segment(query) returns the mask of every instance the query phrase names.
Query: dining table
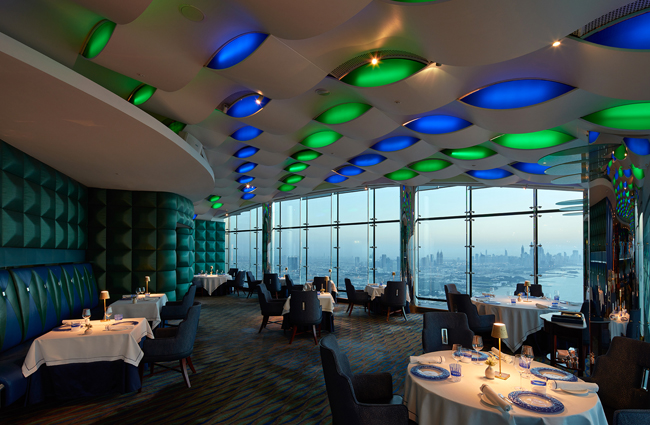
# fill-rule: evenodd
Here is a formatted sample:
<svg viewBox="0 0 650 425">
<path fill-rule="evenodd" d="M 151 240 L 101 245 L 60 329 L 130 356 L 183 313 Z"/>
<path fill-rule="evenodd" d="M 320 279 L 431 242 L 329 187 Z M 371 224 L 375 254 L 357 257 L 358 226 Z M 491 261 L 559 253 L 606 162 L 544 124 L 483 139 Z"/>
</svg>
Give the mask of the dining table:
<svg viewBox="0 0 650 425">
<path fill-rule="evenodd" d="M 364 289 L 366 293 L 368 293 L 372 302 L 376 297 L 380 297 L 384 292 L 387 285 L 385 284 L 373 283 L 371 284 L 367 284 Z M 406 291 L 406 301 L 411 302 L 409 291 Z"/>
<path fill-rule="evenodd" d="M 116 314 L 121 314 L 125 318 L 145 318 L 150 322 L 152 328 L 156 328 L 161 322 L 161 318 L 160 313 L 163 306 L 165 306 L 168 300 L 166 294 L 150 294 L 150 296 L 140 295 L 137 296 L 137 302 L 133 303 L 131 295 L 125 296 L 121 299 L 110 304 L 114 318 Z"/>
<path fill-rule="evenodd" d="M 495 314 L 495 322 L 504 323 L 509 337 L 501 341 L 514 353 L 522 346 L 528 337 L 543 328 L 544 323 L 540 316 L 542 314 L 557 311 L 571 311 L 575 312 L 580 310 L 581 304 L 559 300 L 557 307 L 552 306 L 552 300 L 542 298 L 530 297 L 528 302 L 525 296 L 520 302 L 516 297 L 506 296 L 484 297 L 472 297 L 472 301 L 480 315 Z M 516 302 L 512 302 L 513 298 Z"/>
<path fill-rule="evenodd" d="M 321 324 L 322 329 L 327 331 L 334 332 L 334 324 L 333 320 L 334 306 L 335 303 L 332 294 L 326 292 L 321 294 L 319 291 L 318 296 L 319 302 L 321 306 L 323 317 Z M 291 296 L 289 296 L 284 303 L 282 314 L 284 318 L 282 328 L 288 330 L 291 326 L 289 317 L 290 309 L 290 300 Z"/>
<path fill-rule="evenodd" d="M 196 284 L 197 288 L 203 288 L 209 293 L 207 294 L 211 296 L 214 291 L 220 286 L 233 278 L 228 274 L 199 274 L 193 276 L 192 282 Z"/>
<path fill-rule="evenodd" d="M 512 425 L 530 425 L 537 424 L 560 425 L 608 425 L 599 396 L 594 392 L 571 392 L 547 387 L 544 399 L 530 392 L 531 387 L 530 378 L 521 379 L 513 364 L 502 362 L 502 372 L 511 374 L 508 380 L 488 379 L 485 375 L 486 364 L 482 363 L 475 364 L 468 362 L 460 362 L 462 375 L 459 382 L 454 382 L 448 377 L 451 363 L 455 363 L 450 350 L 426 354 L 429 356 L 444 356 L 443 363 L 426 365 L 410 363 L 406 374 L 404 402 L 408 409 L 410 419 L 421 425 L 507 424 Z M 530 371 L 549 377 L 569 381 L 581 382 L 577 377 L 545 364 L 533 361 L 530 366 Z M 486 383 L 491 390 L 509 400 L 511 410 L 505 411 L 499 408 L 485 396 L 487 389 L 482 387 Z M 517 389 L 518 385 L 522 385 L 525 393 Z"/>
</svg>

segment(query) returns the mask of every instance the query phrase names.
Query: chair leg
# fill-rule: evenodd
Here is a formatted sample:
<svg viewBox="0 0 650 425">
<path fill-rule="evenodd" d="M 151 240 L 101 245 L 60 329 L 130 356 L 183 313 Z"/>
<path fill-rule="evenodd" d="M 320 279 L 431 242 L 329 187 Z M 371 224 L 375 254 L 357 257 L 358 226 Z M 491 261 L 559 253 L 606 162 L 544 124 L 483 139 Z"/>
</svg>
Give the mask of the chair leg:
<svg viewBox="0 0 650 425">
<path fill-rule="evenodd" d="M 294 324 L 293 329 L 289 344 L 291 344 L 292 343 L 297 331 L 297 326 L 295 325 Z"/>
<path fill-rule="evenodd" d="M 320 339 L 321 335 L 321 324 L 318 324 L 318 336 Z"/>
<path fill-rule="evenodd" d="M 349 312 L 348 316 L 351 316 L 351 314 L 353 310 L 354 306 L 354 303 L 351 303 L 349 307 Z"/>
<path fill-rule="evenodd" d="M 265 315 L 263 318 L 263 321 L 258 333 L 261 333 L 262 329 L 264 329 L 266 326 L 268 322 L 269 316 Z"/>
<path fill-rule="evenodd" d="M 390 313 L 390 307 L 387 307 L 387 322 L 389 321 L 390 315 L 391 311 Z"/>
<path fill-rule="evenodd" d="M 312 331 L 314 339 L 315 345 L 318 345 L 318 342 L 316 332 L 316 325 L 312 325 Z"/>
<path fill-rule="evenodd" d="M 402 313 L 405 320 L 406 321 L 408 321 L 407 317 L 405 313 L 405 309 L 406 308 L 402 307 Z"/>
<path fill-rule="evenodd" d="M 152 361 L 149 365 L 150 369 L 150 375 L 151 377 L 154 373 L 154 367 L 155 363 L 153 362 Z"/>
<path fill-rule="evenodd" d="M 183 377 L 188 388 L 191 388 L 191 386 L 187 370 L 187 363 L 185 358 L 184 358 L 180 360 L 180 368 L 183 375 Z"/>
<path fill-rule="evenodd" d="M 189 356 L 186 358 L 188 365 L 193 373 L 196 373 L 196 371 L 194 367 L 190 356 Z"/>
</svg>

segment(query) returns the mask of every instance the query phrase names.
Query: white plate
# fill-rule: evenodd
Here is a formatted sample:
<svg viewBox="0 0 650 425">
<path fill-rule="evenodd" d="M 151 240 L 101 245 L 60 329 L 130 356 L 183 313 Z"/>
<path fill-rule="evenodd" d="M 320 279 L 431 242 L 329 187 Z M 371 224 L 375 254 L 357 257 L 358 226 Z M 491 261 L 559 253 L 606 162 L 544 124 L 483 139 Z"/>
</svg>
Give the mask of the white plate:
<svg viewBox="0 0 650 425">
<path fill-rule="evenodd" d="M 490 401 L 484 393 L 482 393 L 480 397 L 483 402 L 488 405 L 494 407 L 498 407 L 497 405 Z"/>
</svg>

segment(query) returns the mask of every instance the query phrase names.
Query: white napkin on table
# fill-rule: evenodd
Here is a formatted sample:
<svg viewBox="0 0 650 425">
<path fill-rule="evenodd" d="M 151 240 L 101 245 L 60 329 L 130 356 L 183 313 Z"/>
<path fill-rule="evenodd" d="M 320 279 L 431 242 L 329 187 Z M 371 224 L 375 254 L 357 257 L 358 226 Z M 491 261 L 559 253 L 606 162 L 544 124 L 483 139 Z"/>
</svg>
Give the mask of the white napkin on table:
<svg viewBox="0 0 650 425">
<path fill-rule="evenodd" d="M 591 392 L 597 392 L 599 388 L 598 384 L 594 383 L 584 382 L 569 382 L 563 381 L 549 380 L 547 385 L 552 389 L 559 389 L 563 390 L 574 391 L 587 390 Z"/>
<path fill-rule="evenodd" d="M 512 406 L 500 397 L 498 395 L 493 389 L 491 389 L 489 385 L 483 384 L 480 389 L 482 393 L 486 396 L 488 400 L 494 404 L 499 408 L 505 412 L 512 410 Z"/>
<path fill-rule="evenodd" d="M 501 353 L 501 360 L 507 363 L 511 363 L 513 362 L 512 357 L 502 352 Z M 492 353 L 498 357 L 499 357 L 499 352 L 498 348 L 494 347 L 492 347 L 491 350 Z"/>
<path fill-rule="evenodd" d="M 81 325 L 83 325 L 85 324 L 85 320 L 81 319 L 70 319 L 66 320 L 62 320 L 62 325 L 71 325 L 74 323 Z"/>
<path fill-rule="evenodd" d="M 109 328 L 110 331 L 120 331 L 131 330 L 135 327 L 132 325 L 110 325 Z"/>
<path fill-rule="evenodd" d="M 431 364 L 440 364 L 445 361 L 445 357 L 437 355 L 430 353 L 419 356 L 410 356 L 410 363 Z"/>
</svg>

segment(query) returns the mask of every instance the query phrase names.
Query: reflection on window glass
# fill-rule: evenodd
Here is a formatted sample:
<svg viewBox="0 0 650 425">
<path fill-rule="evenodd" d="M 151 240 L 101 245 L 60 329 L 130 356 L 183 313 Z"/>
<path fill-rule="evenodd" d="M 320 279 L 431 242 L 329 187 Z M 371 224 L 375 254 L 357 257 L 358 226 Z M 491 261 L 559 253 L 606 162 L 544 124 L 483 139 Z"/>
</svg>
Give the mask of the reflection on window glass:
<svg viewBox="0 0 650 425">
<path fill-rule="evenodd" d="M 238 231 L 242 231 L 249 230 L 250 228 L 250 211 L 245 211 L 247 212 L 243 212 L 237 216 L 237 229 Z"/>
<path fill-rule="evenodd" d="M 501 213 L 508 212 L 529 211 L 533 204 L 533 196 L 534 190 L 530 189 L 516 188 L 491 188 L 473 188 L 471 192 L 472 196 L 472 210 L 477 214 Z"/>
<path fill-rule="evenodd" d="M 345 288 L 344 279 L 348 278 L 356 289 L 364 289 L 368 281 L 368 224 L 356 225 L 341 226 L 339 230 L 339 272 L 338 287 L 342 289 Z"/>
<path fill-rule="evenodd" d="M 366 223 L 368 220 L 368 191 L 360 191 L 348 193 L 343 193 L 338 195 L 339 213 L 339 219 L 341 223 Z"/>
<path fill-rule="evenodd" d="M 540 209 L 547 210 L 557 209 L 575 206 L 581 206 L 583 195 L 582 190 L 578 191 L 541 190 L 538 190 L 538 205 Z M 557 205 L 560 201 L 564 204 Z"/>
<path fill-rule="evenodd" d="M 296 227 L 301 225 L 300 210 L 300 202 L 302 202 L 299 199 L 295 200 L 283 201 L 281 207 L 281 223 L 282 227 Z"/>
<path fill-rule="evenodd" d="M 389 188 L 374 189 L 375 207 L 375 217 L 377 221 L 390 220 L 400 220 L 400 187 L 387 187 Z"/>
<path fill-rule="evenodd" d="M 447 187 L 432 189 L 422 190 L 418 192 L 418 215 L 422 218 L 460 216 L 464 216 L 466 209 L 466 189 L 463 185 L 459 187 Z"/>
<path fill-rule="evenodd" d="M 288 268 L 289 274 L 298 276 L 300 271 L 300 261 L 299 261 L 302 249 L 300 238 L 300 229 L 283 229 L 281 235 L 281 257 L 279 266 L 276 272 L 281 275 L 285 274 L 284 267 Z"/>
</svg>

